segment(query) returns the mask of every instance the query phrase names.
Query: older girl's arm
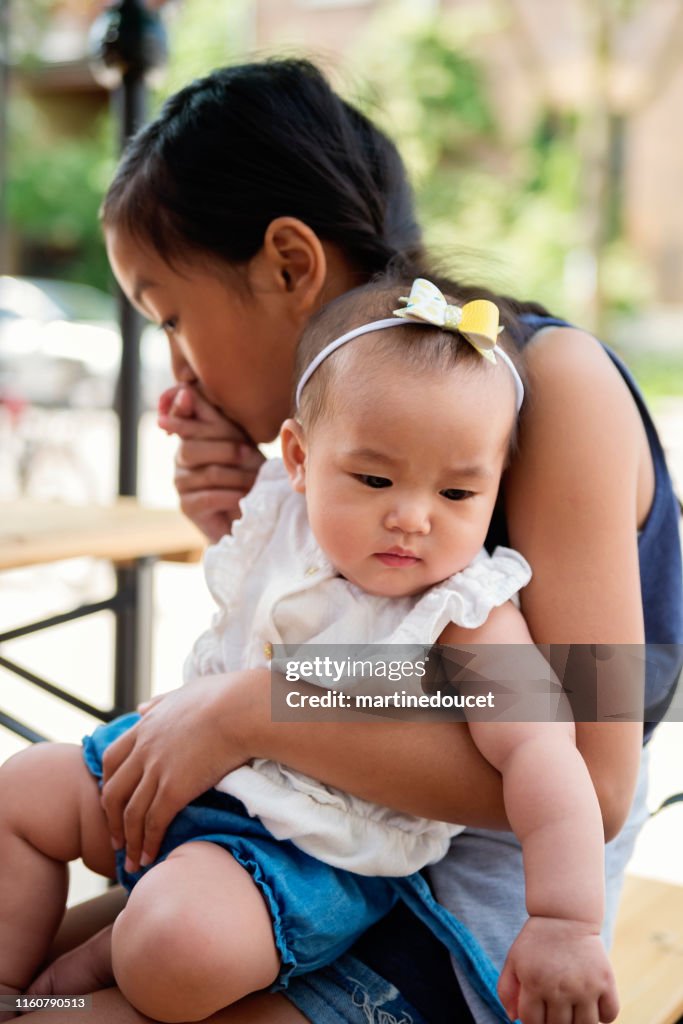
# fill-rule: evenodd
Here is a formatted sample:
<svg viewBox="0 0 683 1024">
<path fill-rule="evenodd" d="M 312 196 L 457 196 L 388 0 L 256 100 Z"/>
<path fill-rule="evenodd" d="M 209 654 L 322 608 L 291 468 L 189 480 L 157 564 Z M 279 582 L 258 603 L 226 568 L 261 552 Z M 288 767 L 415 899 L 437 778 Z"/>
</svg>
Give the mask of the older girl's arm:
<svg viewBox="0 0 683 1024">
<path fill-rule="evenodd" d="M 350 721 L 274 722 L 271 710 L 271 672 L 264 668 L 203 677 L 149 703 L 140 721 L 117 738 L 104 752 L 101 802 L 116 849 L 125 848 L 130 871 L 154 861 L 169 823 L 182 808 L 221 780 L 225 775 L 255 757 L 273 758 L 337 787 L 402 810 L 442 819 L 496 825 L 505 822 L 499 775 L 476 750 L 468 734 L 456 723 L 406 723 L 373 719 L 360 713 Z M 275 674 L 273 686 L 285 681 Z M 453 785 L 456 778 L 462 778 L 463 786 Z"/>
<path fill-rule="evenodd" d="M 476 748 L 465 722 L 402 722 L 360 714 L 350 721 L 278 722 L 271 719 L 271 687 L 284 684 L 266 669 L 252 671 L 248 683 L 239 682 L 226 697 L 223 724 L 228 744 L 238 740 L 251 757 L 271 758 L 354 795 L 407 813 L 479 827 L 508 828 L 503 801 L 501 777 Z"/>
<path fill-rule="evenodd" d="M 521 427 L 520 456 L 510 468 L 506 482 L 506 511 L 511 545 L 522 552 L 533 567 L 533 579 L 521 594 L 522 611 L 536 643 L 642 645 L 644 636 L 636 530 L 645 519 L 653 497 L 654 476 L 644 429 L 631 395 L 615 367 L 596 340 L 574 329 L 556 329 L 543 332 L 527 349 L 530 390 L 529 407 Z M 637 776 L 642 740 L 642 724 L 577 722 L 577 744 L 585 759 L 600 801 L 607 838 L 616 834 L 628 813 Z"/>
</svg>

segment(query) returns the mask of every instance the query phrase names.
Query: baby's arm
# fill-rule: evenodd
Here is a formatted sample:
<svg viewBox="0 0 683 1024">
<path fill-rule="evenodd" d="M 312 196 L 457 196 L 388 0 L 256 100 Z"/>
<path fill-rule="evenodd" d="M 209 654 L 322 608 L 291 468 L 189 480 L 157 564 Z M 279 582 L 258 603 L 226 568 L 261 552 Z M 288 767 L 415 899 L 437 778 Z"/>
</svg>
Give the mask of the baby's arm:
<svg viewBox="0 0 683 1024">
<path fill-rule="evenodd" d="M 597 1007 L 602 1021 L 613 1020 L 618 1008 L 612 973 L 600 937 L 604 906 L 604 834 L 598 801 L 585 764 L 576 747 L 574 722 L 542 721 L 469 721 L 469 728 L 477 748 L 502 775 L 505 806 L 512 827 L 522 845 L 529 919 L 510 950 L 498 988 L 507 1011 L 526 1020 L 565 1021 L 567 1006 Z M 483 626 L 474 631 L 448 626 L 439 642 L 457 646 L 483 645 L 477 673 L 493 679 L 490 666 L 504 654 L 506 690 L 519 688 L 521 717 L 534 717 L 534 703 L 525 710 L 525 684 L 531 679 L 550 676 L 550 669 L 534 646 L 520 612 L 510 603 L 494 610 Z M 519 657 L 511 658 L 502 644 L 524 644 Z"/>
</svg>

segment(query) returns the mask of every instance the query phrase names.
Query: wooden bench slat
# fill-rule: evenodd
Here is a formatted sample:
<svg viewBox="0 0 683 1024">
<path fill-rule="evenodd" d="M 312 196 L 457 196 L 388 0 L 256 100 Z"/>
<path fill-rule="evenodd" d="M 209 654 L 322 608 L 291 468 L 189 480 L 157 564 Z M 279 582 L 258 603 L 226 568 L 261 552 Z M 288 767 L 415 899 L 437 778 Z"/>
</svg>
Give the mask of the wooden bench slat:
<svg viewBox="0 0 683 1024">
<path fill-rule="evenodd" d="M 611 958 L 615 970 L 621 1006 L 617 1024 L 675 1024 L 683 1014 L 683 887 L 636 876 L 627 876 L 616 928 Z"/>
<path fill-rule="evenodd" d="M 177 510 L 147 508 L 133 498 L 120 498 L 109 505 L 71 506 L 56 502 L 41 502 L 22 499 L 0 504 L 0 570 L 23 567 L 78 557 L 105 558 L 117 564 L 146 556 L 153 556 L 173 560 L 193 560 L 199 557 L 205 545 L 205 540 L 198 529 Z"/>
</svg>

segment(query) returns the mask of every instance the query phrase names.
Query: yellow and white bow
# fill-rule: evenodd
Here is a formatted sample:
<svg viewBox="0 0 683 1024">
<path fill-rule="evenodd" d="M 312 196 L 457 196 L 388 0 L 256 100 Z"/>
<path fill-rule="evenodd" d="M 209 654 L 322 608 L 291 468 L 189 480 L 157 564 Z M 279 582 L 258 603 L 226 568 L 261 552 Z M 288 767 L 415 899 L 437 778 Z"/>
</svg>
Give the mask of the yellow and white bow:
<svg viewBox="0 0 683 1024">
<path fill-rule="evenodd" d="M 496 363 L 495 353 L 498 335 L 503 329 L 499 324 L 499 310 L 494 302 L 484 299 L 479 299 L 467 302 L 462 307 L 448 304 L 443 294 L 434 284 L 424 278 L 418 278 L 413 282 L 409 297 L 401 297 L 399 301 L 405 304 L 405 308 L 392 311 L 395 316 L 411 320 L 420 320 L 449 331 L 459 331 L 475 349 L 491 363 Z"/>
<path fill-rule="evenodd" d="M 448 304 L 439 289 L 429 281 L 417 278 L 413 283 L 409 297 L 398 300 L 406 304 L 406 308 L 393 311 L 393 316 L 359 325 L 329 342 L 311 361 L 301 375 L 296 388 L 295 398 L 296 408 L 299 408 L 304 387 L 321 364 L 335 351 L 360 336 L 380 330 L 424 322 L 447 330 L 460 332 L 479 353 L 491 363 L 496 364 L 496 354 L 507 365 L 512 375 L 515 389 L 517 413 L 524 400 L 524 386 L 519 373 L 510 357 L 495 341 L 501 329 L 498 324 L 498 307 L 490 300 L 475 300 L 467 303 L 462 307 Z"/>
</svg>

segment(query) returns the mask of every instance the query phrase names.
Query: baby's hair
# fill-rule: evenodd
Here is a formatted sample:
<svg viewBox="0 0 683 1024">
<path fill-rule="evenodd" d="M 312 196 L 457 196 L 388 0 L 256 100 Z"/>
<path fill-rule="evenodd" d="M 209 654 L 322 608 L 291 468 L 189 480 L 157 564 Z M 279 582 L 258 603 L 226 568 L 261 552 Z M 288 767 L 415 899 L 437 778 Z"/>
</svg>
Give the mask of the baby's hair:
<svg viewBox="0 0 683 1024">
<path fill-rule="evenodd" d="M 268 224 L 280 215 L 298 217 L 323 239 L 339 246 L 363 281 L 384 270 L 392 260 L 411 266 L 425 260 L 408 177 L 396 147 L 371 121 L 335 93 L 322 73 L 306 59 L 281 59 L 221 68 L 195 81 L 168 99 L 158 117 L 136 134 L 129 143 L 102 205 L 101 216 L 104 227 L 119 227 L 155 249 L 169 264 L 206 256 L 236 267 L 247 262 L 260 250 Z"/>
<path fill-rule="evenodd" d="M 458 365 L 466 372 L 490 370 L 490 365 L 459 332 L 447 331 L 431 325 L 404 326 L 397 318 L 397 331 L 385 330 L 361 336 L 335 352 L 318 367 L 304 387 L 296 414 L 306 429 L 310 429 L 322 416 L 334 411 L 336 374 L 342 371 L 351 347 L 360 346 L 389 360 L 400 359 L 409 373 L 448 372 Z M 294 388 L 310 363 L 328 344 L 348 331 L 372 321 L 391 317 L 393 311 L 400 308 L 400 298 L 409 294 L 413 281 L 390 274 L 346 293 L 328 304 L 311 319 L 299 342 L 295 359 Z M 504 345 L 498 344 L 504 348 L 524 380 L 520 354 L 513 344 Z M 449 303 L 461 305 L 466 300 L 452 294 L 444 294 Z"/>
</svg>

